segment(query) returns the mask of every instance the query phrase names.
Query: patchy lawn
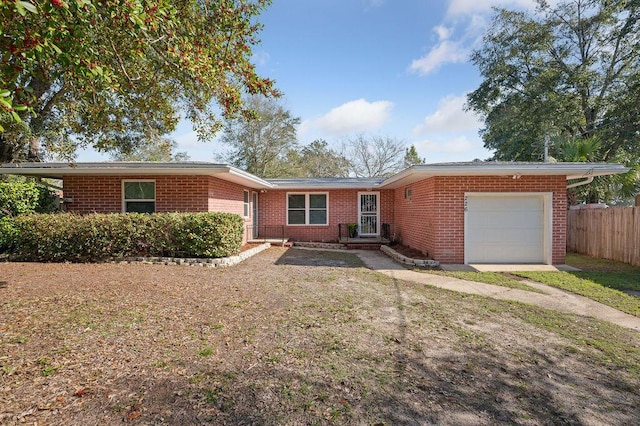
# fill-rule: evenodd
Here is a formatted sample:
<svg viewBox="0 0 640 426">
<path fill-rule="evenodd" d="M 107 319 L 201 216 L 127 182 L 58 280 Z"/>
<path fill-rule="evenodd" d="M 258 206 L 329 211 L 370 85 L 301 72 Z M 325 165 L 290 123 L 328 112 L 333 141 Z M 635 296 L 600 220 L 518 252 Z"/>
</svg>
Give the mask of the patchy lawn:
<svg viewBox="0 0 640 426">
<path fill-rule="evenodd" d="M 578 272 L 518 272 L 514 274 L 524 278 L 560 288 L 578 294 L 582 295 L 632 315 L 640 317 L 640 299 L 636 292 L 640 292 L 640 267 L 635 267 L 627 264 L 575 254 L 568 254 L 565 263 L 583 270 Z M 629 290 L 630 294 L 624 292 Z"/>
<path fill-rule="evenodd" d="M 553 312 L 526 305 L 476 297 L 398 281 L 363 268 L 354 254 L 272 248 L 237 266 L 223 270 L 157 265 L 0 264 L 0 323 L 0 424 L 30 423 L 47 424 L 347 424 L 639 424 L 640 334 L 596 320 Z"/>
</svg>

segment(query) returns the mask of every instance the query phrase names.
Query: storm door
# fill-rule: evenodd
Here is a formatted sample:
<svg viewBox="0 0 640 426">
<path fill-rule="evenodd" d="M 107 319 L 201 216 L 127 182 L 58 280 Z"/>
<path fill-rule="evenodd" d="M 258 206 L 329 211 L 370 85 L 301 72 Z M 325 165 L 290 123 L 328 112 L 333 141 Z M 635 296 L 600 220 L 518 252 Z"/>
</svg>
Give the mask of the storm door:
<svg viewBox="0 0 640 426">
<path fill-rule="evenodd" d="M 379 236 L 379 224 L 380 220 L 379 207 L 379 192 L 359 192 L 358 195 L 359 202 L 358 207 L 358 214 L 359 236 L 366 237 L 375 236 Z"/>
</svg>

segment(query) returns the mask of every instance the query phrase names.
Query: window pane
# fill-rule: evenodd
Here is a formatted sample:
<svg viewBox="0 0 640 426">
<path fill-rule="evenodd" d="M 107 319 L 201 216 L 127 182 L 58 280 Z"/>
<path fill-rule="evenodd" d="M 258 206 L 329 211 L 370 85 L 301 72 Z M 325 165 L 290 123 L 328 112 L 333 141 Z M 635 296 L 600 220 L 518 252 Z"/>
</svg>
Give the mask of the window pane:
<svg viewBox="0 0 640 426">
<path fill-rule="evenodd" d="M 303 210 L 289 210 L 288 213 L 288 224 L 305 224 L 305 211 Z"/>
<path fill-rule="evenodd" d="M 244 191 L 244 203 L 249 203 L 249 193 L 248 191 Z"/>
<path fill-rule="evenodd" d="M 310 194 L 309 196 L 310 208 L 326 208 L 326 194 Z"/>
<path fill-rule="evenodd" d="M 303 194 L 297 194 L 293 195 L 288 195 L 288 206 L 290 209 L 295 208 L 305 209 L 305 195 Z"/>
<path fill-rule="evenodd" d="M 125 203 L 125 212 L 148 213 L 155 213 L 155 202 L 134 201 L 136 202 L 129 201 Z"/>
<path fill-rule="evenodd" d="M 124 182 L 124 193 L 125 199 L 155 199 L 155 182 Z"/>
<path fill-rule="evenodd" d="M 309 224 L 327 224 L 327 214 L 326 210 L 310 210 L 309 214 L 310 216 Z"/>
</svg>

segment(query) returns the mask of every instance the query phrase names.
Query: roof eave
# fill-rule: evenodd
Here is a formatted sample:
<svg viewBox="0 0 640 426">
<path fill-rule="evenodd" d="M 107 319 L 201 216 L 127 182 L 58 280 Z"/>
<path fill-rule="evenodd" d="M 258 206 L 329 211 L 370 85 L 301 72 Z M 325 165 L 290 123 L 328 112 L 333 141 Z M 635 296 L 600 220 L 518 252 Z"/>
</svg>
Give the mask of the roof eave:
<svg viewBox="0 0 640 426">
<path fill-rule="evenodd" d="M 577 179 L 592 176 L 600 176 L 625 173 L 630 170 L 620 164 L 590 163 L 560 164 L 556 163 L 534 164 L 515 164 L 477 165 L 479 166 L 467 165 L 454 166 L 450 165 L 416 165 L 404 170 L 381 183 L 380 187 L 389 188 L 395 188 L 413 183 L 426 178 L 436 176 L 510 176 L 514 175 L 525 176 L 565 176 L 566 180 Z"/>
<path fill-rule="evenodd" d="M 198 175 L 218 177 L 224 180 L 257 189 L 264 189 L 273 187 L 270 183 L 256 176 L 226 164 L 206 163 L 150 163 L 127 162 L 123 163 L 16 163 L 1 165 L 0 174 L 6 174 L 43 177 L 48 178 L 60 179 L 66 176 L 88 175 L 101 176 L 122 176 L 183 175 L 194 176 Z"/>
</svg>

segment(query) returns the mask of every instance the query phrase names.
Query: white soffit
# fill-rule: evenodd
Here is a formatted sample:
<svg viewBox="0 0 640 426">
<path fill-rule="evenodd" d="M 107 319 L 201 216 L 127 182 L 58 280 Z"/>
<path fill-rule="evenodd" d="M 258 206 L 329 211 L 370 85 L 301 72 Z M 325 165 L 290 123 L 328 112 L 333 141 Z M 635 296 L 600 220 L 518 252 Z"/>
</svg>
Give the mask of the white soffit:
<svg viewBox="0 0 640 426">
<path fill-rule="evenodd" d="M 0 168 L 0 174 L 7 174 L 33 176 L 59 179 L 65 176 L 79 175 L 104 176 L 140 176 L 161 175 L 212 176 L 220 179 L 256 189 L 272 188 L 270 183 L 256 176 L 225 164 L 189 162 L 154 163 L 150 162 L 96 162 L 94 163 L 19 163 L 3 164 Z"/>
<path fill-rule="evenodd" d="M 456 163 L 425 165 L 418 165 L 408 168 L 384 181 L 379 187 L 384 188 L 396 188 L 416 182 L 429 177 L 440 176 L 557 176 L 565 176 L 567 180 L 585 178 L 592 176 L 600 176 L 625 173 L 630 170 L 620 164 L 598 163 L 505 163 L 481 162 L 479 163 Z"/>
</svg>

